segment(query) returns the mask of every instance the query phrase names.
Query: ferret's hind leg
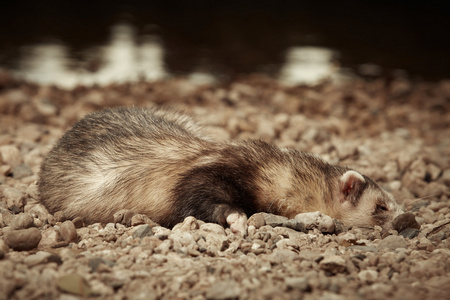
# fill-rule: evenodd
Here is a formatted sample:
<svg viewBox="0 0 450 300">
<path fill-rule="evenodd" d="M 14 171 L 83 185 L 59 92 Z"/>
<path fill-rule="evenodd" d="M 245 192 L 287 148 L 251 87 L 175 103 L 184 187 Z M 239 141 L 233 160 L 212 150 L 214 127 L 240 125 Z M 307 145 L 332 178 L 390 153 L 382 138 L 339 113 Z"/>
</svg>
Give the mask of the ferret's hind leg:
<svg viewBox="0 0 450 300">
<path fill-rule="evenodd" d="M 247 235 L 247 215 L 240 209 L 227 204 L 220 204 L 215 206 L 212 215 L 212 220 L 210 221 L 216 222 L 220 224 L 225 227 L 228 226 L 232 232 L 241 236 L 244 237 Z"/>
<path fill-rule="evenodd" d="M 247 217 L 245 213 L 234 212 L 230 214 L 226 217 L 226 221 L 232 232 L 241 236 L 244 237 L 247 235 Z"/>
</svg>

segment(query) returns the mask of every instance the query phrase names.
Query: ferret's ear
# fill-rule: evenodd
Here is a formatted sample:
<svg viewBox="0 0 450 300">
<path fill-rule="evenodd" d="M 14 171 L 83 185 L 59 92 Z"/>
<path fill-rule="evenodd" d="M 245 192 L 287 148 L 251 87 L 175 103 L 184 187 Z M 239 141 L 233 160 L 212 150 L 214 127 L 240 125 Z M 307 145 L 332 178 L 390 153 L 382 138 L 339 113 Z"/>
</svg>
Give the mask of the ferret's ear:
<svg viewBox="0 0 450 300">
<path fill-rule="evenodd" d="M 342 203 L 348 201 L 354 206 L 356 206 L 359 199 L 364 189 L 366 184 L 365 180 L 363 176 L 357 172 L 352 170 L 349 170 L 340 177 L 340 189 L 341 193 L 340 202 Z"/>
</svg>

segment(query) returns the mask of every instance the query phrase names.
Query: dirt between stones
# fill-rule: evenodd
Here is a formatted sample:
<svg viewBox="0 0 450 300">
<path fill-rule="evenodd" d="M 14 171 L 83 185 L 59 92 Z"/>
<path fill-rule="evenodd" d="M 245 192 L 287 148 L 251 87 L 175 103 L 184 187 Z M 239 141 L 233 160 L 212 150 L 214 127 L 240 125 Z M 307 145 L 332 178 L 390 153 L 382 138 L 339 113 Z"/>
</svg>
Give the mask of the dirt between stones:
<svg viewBox="0 0 450 300">
<path fill-rule="evenodd" d="M 365 81 L 356 79 L 342 84 L 325 83 L 314 87 L 283 87 L 273 80 L 258 76 L 249 76 L 224 85 L 196 86 L 181 78 L 152 83 L 142 82 L 104 87 L 79 87 L 69 91 L 18 82 L 3 74 L 0 79 L 0 299 L 76 299 L 80 298 L 125 299 L 442 299 L 450 296 L 450 114 L 450 81 L 430 83 L 402 79 Z M 407 228 L 406 218 L 399 223 L 400 233 L 394 230 L 384 234 L 378 226 L 372 229 L 334 227 L 323 233 L 315 227 L 308 230 L 292 221 L 265 214 L 254 215 L 249 220 L 249 235 L 244 239 L 215 224 L 208 224 L 190 217 L 170 230 L 157 225 L 145 216 L 120 212 L 115 223 L 84 226 L 80 219 L 66 220 L 62 213 L 49 214 L 38 202 L 36 182 L 40 164 L 50 148 L 70 125 L 88 112 L 118 105 L 150 106 L 168 105 L 187 110 L 208 127 L 217 140 L 228 140 L 253 138 L 318 154 L 330 162 L 348 165 L 370 176 L 395 195 L 420 224 L 420 228 Z"/>
</svg>

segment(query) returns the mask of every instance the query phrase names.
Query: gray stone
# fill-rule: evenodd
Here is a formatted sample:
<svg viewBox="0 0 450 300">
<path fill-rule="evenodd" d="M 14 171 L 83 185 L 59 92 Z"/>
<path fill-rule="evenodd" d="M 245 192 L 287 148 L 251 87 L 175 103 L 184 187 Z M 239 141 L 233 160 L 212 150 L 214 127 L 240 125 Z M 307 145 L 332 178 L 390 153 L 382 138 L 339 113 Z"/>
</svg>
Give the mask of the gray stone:
<svg viewBox="0 0 450 300">
<path fill-rule="evenodd" d="M 302 292 L 306 292 L 310 290 L 311 289 L 307 278 L 303 277 L 287 277 L 286 279 L 285 277 L 285 282 L 288 287 L 292 289 L 296 289 L 302 291 Z"/>
<path fill-rule="evenodd" d="M 113 215 L 114 223 L 119 223 L 127 226 L 131 226 L 131 222 L 132 218 L 135 214 L 133 211 L 125 209 L 123 209 L 118 211 Z"/>
<path fill-rule="evenodd" d="M 378 272 L 374 270 L 363 270 L 358 273 L 358 276 L 361 281 L 365 283 L 369 283 L 370 284 L 374 282 L 378 279 Z"/>
<path fill-rule="evenodd" d="M 357 239 L 356 235 L 350 232 L 346 232 L 348 233 L 342 234 L 337 237 L 338 241 L 343 242 L 347 242 L 349 244 L 355 244 L 357 240 Z"/>
<path fill-rule="evenodd" d="M 295 220 L 296 220 L 305 224 L 306 228 L 307 229 L 311 229 L 316 228 L 322 232 L 327 233 L 333 233 L 335 229 L 334 222 L 332 218 L 318 211 L 314 212 L 304 213 L 301 213 L 295 216 Z"/>
<path fill-rule="evenodd" d="M 443 220 L 435 223 L 429 230 L 427 234 L 427 238 L 432 241 L 436 243 L 437 243 L 450 237 L 450 220 Z"/>
<path fill-rule="evenodd" d="M 416 220 L 414 214 L 410 213 L 405 213 L 398 216 L 393 220 L 392 224 L 394 228 L 398 232 L 400 232 L 407 228 L 411 228 L 420 229 L 420 225 Z"/>
<path fill-rule="evenodd" d="M 131 280 L 131 282 L 130 283 L 125 285 L 123 289 L 125 290 L 126 297 L 123 297 L 127 299 L 140 300 L 155 300 L 163 298 L 164 297 L 158 297 L 157 293 L 154 289 L 148 288 L 151 287 L 151 283 L 144 282 L 139 280 Z"/>
<path fill-rule="evenodd" d="M 33 226 L 34 222 L 34 218 L 28 213 L 19 213 L 21 214 L 15 216 L 12 221 L 11 224 L 11 228 L 16 230 L 19 229 L 25 229 Z"/>
<path fill-rule="evenodd" d="M 417 236 L 420 232 L 421 231 L 415 228 L 407 228 L 403 230 L 398 234 L 406 238 L 412 239 L 413 238 Z"/>
<path fill-rule="evenodd" d="M 152 236 L 153 234 L 151 227 L 149 225 L 145 224 L 146 225 L 141 225 L 137 227 L 133 234 L 132 233 L 133 238 L 143 238 L 147 236 Z"/>
<path fill-rule="evenodd" d="M 267 256 L 267 258 L 272 264 L 276 264 L 289 263 L 295 260 L 300 260 L 301 258 L 298 254 L 290 250 L 286 249 L 280 249 L 276 248 L 272 253 Z"/>
<path fill-rule="evenodd" d="M 35 249 L 38 245 L 41 239 L 41 232 L 36 228 L 27 228 L 29 229 L 13 230 L 5 234 L 4 240 L 9 247 L 17 251 L 25 251 Z"/>
<path fill-rule="evenodd" d="M 281 235 L 286 238 L 292 239 L 293 240 L 297 238 L 301 238 L 303 237 L 305 233 L 301 231 L 299 231 L 286 227 L 276 227 L 272 229 L 276 234 Z"/>
<path fill-rule="evenodd" d="M 265 224 L 274 227 L 281 226 L 289 220 L 287 217 L 277 215 L 266 213 L 264 213 L 263 217 L 264 215 Z"/>
<path fill-rule="evenodd" d="M 220 234 L 212 233 L 212 232 L 205 235 L 204 236 L 205 239 L 199 239 L 198 244 L 199 242 L 199 246 L 201 246 L 203 240 L 204 242 L 205 249 L 210 250 L 215 253 L 221 249 L 225 250 L 229 245 L 229 243 L 227 239 L 227 236 Z"/>
<path fill-rule="evenodd" d="M 168 238 L 172 231 L 169 229 L 161 226 L 157 226 L 152 228 L 152 231 L 155 237 L 159 238 L 160 240 L 164 240 Z"/>
<path fill-rule="evenodd" d="M 24 164 L 19 164 L 21 165 L 15 166 L 12 170 L 12 174 L 13 178 L 17 179 L 21 179 L 26 177 L 29 176 L 33 175 L 33 172 L 29 166 Z"/>
<path fill-rule="evenodd" d="M 24 205 L 25 205 L 25 201 L 24 196 L 22 192 L 15 188 L 9 187 L 5 187 L 3 191 L 3 196 L 5 197 L 7 206 L 10 209 L 17 209 L 21 210 Z"/>
<path fill-rule="evenodd" d="M 348 231 L 348 229 L 341 220 L 335 219 L 333 219 L 334 225 L 334 233 L 337 235 L 344 232 Z"/>
<path fill-rule="evenodd" d="M 377 248 L 380 249 L 385 249 L 394 250 L 398 248 L 405 248 L 409 245 L 408 244 L 402 236 L 394 235 L 390 235 L 380 241 Z"/>
<path fill-rule="evenodd" d="M 7 253 L 9 249 L 9 248 L 5 241 L 3 241 L 5 240 L 0 238 L 0 251 L 4 251 L 2 252 Z"/>
<path fill-rule="evenodd" d="M 136 214 L 132 216 L 131 221 L 131 226 L 135 226 L 145 224 L 147 224 L 152 227 L 159 226 L 159 224 L 150 219 L 147 215 L 141 214 Z"/>
<path fill-rule="evenodd" d="M 239 285 L 236 281 L 232 280 L 227 280 L 221 281 L 223 280 L 219 281 L 216 281 L 208 290 L 206 296 L 207 299 L 219 300 L 232 299 L 238 299 L 241 292 L 241 289 Z"/>
<path fill-rule="evenodd" d="M 24 259 L 24 263 L 29 266 L 33 266 L 41 264 L 45 264 L 50 262 L 54 262 L 58 264 L 58 265 L 62 264 L 62 261 L 60 256 L 56 254 L 51 253 L 42 251 L 38 251 L 37 253 L 29 256 Z"/>
<path fill-rule="evenodd" d="M 320 261 L 319 265 L 321 269 L 332 274 L 342 273 L 346 271 L 346 263 L 345 259 L 340 256 L 336 255 L 332 255 L 326 257 Z"/>
<path fill-rule="evenodd" d="M 67 218 L 66 217 L 64 212 L 62 211 L 58 211 L 54 213 L 55 222 L 62 222 L 66 221 Z"/>
<path fill-rule="evenodd" d="M 444 183 L 450 186 L 450 169 L 445 169 L 447 170 L 444 170 L 442 174 L 441 179 Z"/>
<path fill-rule="evenodd" d="M 197 229 L 200 227 L 198 220 L 195 217 L 191 216 L 187 216 L 182 223 L 179 223 L 174 226 L 172 230 L 174 231 L 178 230 L 185 231 L 189 231 Z"/>
<path fill-rule="evenodd" d="M 168 239 L 166 240 L 165 240 L 159 245 L 154 249 L 154 252 L 158 254 L 167 255 L 172 247 L 173 241 Z"/>
<path fill-rule="evenodd" d="M 10 176 L 11 174 L 11 167 L 8 165 L 1 165 L 0 163 L 0 181 L 2 184 L 6 183 L 6 177 L 4 176 Z"/>
<path fill-rule="evenodd" d="M 374 247 L 368 246 L 356 245 L 352 245 L 354 246 L 349 246 L 348 249 L 359 250 L 357 251 L 366 252 L 371 252 L 375 253 L 379 251 Z"/>
<path fill-rule="evenodd" d="M 86 280 L 81 276 L 77 274 L 70 274 L 59 277 L 56 283 L 59 290 L 63 292 L 67 292 L 72 294 L 84 297 L 88 296 L 92 296 L 96 294 L 92 289 Z"/>
<path fill-rule="evenodd" d="M 36 183 L 32 183 L 27 187 L 26 192 L 27 196 L 28 196 L 33 199 L 37 200 L 39 199 L 39 195 L 38 186 Z"/>
<path fill-rule="evenodd" d="M 247 222 L 248 226 L 253 226 L 258 229 L 263 226 L 266 225 L 264 217 L 264 213 L 257 213 L 250 216 Z"/>
<path fill-rule="evenodd" d="M 42 222 L 47 223 L 49 220 L 49 216 L 51 216 L 48 212 L 46 208 L 41 204 L 40 203 L 36 203 L 32 205 L 29 203 L 28 203 L 25 208 L 25 212 L 29 213 L 30 214 L 35 218 L 39 219 Z"/>
<path fill-rule="evenodd" d="M 96 272 L 100 264 L 104 264 L 110 267 L 112 267 L 116 264 L 114 262 L 109 260 L 97 257 L 97 258 L 90 259 L 88 263 L 89 266 L 93 272 Z"/>
<path fill-rule="evenodd" d="M 204 232 L 210 232 L 222 235 L 226 235 L 225 229 L 220 225 L 215 223 L 206 223 L 200 226 L 200 230 Z"/>
<path fill-rule="evenodd" d="M 293 229 L 300 232 L 305 232 L 306 234 L 307 230 L 305 224 L 299 221 L 294 219 L 291 219 L 282 224 L 284 225 L 283 226 L 288 228 Z"/>
<path fill-rule="evenodd" d="M 181 250 L 181 247 L 191 245 L 195 245 L 195 240 L 191 233 L 184 231 L 176 231 L 169 235 L 169 239 L 173 241 L 173 248 L 176 250 Z"/>
<path fill-rule="evenodd" d="M 58 244 L 61 240 L 61 235 L 59 231 L 55 230 L 55 228 L 53 227 L 49 227 L 51 228 L 48 228 L 42 232 L 42 237 L 38 246 L 39 249 L 45 249 L 53 247 Z"/>
<path fill-rule="evenodd" d="M 69 220 L 64 222 L 60 225 L 60 233 L 63 240 L 68 243 L 73 242 L 77 242 L 78 238 L 78 234 L 77 233 L 76 228 L 72 221 Z"/>
<path fill-rule="evenodd" d="M 4 210 L 0 208 L 0 227 L 9 226 L 12 222 L 14 218 L 15 215 L 9 210 Z"/>
<path fill-rule="evenodd" d="M 2 158 L 3 162 L 12 167 L 14 167 L 13 168 L 21 163 L 21 157 L 19 149 L 15 146 L 11 145 L 2 145 L 4 146 L 0 146 L 0 155 Z"/>
</svg>

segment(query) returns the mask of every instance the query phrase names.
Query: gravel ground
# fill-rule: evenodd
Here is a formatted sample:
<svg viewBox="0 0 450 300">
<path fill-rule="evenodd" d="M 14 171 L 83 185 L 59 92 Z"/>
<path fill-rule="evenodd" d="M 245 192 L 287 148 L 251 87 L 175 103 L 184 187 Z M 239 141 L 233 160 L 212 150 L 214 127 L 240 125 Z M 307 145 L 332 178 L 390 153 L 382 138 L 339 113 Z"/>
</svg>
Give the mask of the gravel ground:
<svg viewBox="0 0 450 300">
<path fill-rule="evenodd" d="M 450 299 L 450 81 L 430 83 L 400 79 L 365 81 L 356 79 L 339 85 L 326 83 L 313 87 L 282 87 L 275 81 L 259 76 L 246 77 L 221 86 L 196 86 L 181 78 L 152 83 L 140 83 L 87 88 L 81 87 L 68 91 L 14 81 L 3 73 L 0 77 L 0 299 L 75 299 L 84 298 L 119 299 L 408 299 Z M 38 202 L 37 175 L 44 156 L 65 130 L 86 113 L 102 108 L 121 105 L 147 106 L 170 105 L 188 111 L 209 128 L 211 134 L 218 140 L 257 138 L 280 145 L 320 154 L 329 162 L 348 165 L 370 176 L 391 192 L 413 215 L 420 226 L 404 226 L 384 233 L 378 226 L 372 229 L 354 228 L 348 230 L 335 220 L 329 227 L 318 224 L 299 229 L 294 220 L 262 213 L 249 218 L 249 236 L 242 238 L 219 226 L 189 217 L 172 229 L 163 228 L 144 216 L 122 211 L 115 215 L 116 223 L 84 225 L 80 219 L 66 220 L 62 213 L 50 214 Z"/>
</svg>

